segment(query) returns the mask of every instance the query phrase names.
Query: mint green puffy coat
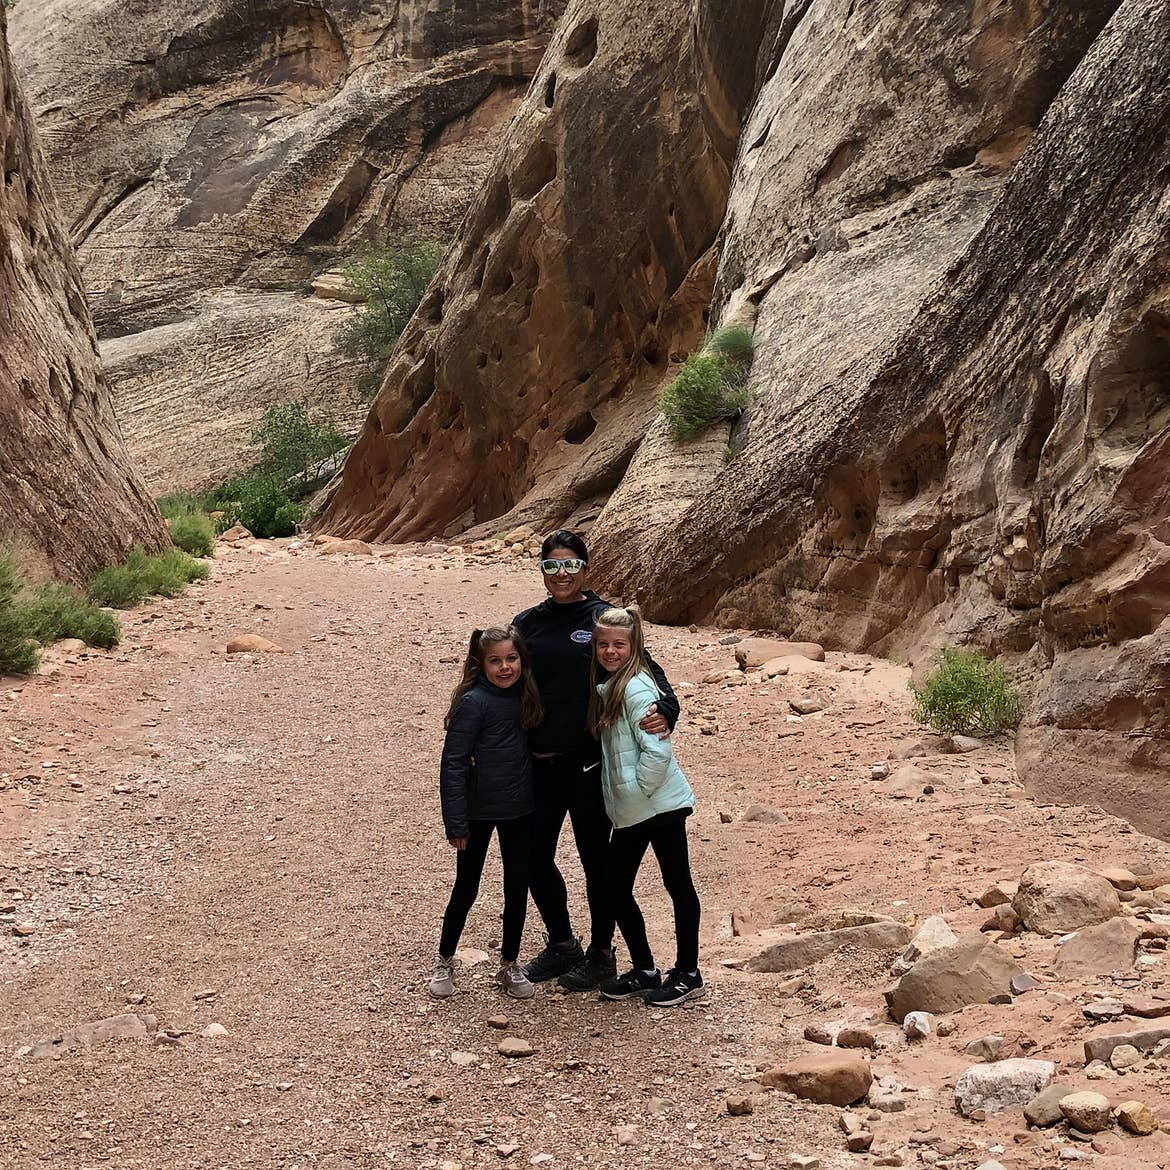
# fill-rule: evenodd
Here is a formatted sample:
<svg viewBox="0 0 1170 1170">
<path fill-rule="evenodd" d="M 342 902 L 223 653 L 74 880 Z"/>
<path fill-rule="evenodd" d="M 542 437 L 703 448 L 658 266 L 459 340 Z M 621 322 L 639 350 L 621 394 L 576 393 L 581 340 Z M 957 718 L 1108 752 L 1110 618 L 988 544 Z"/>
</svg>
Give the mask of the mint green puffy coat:
<svg viewBox="0 0 1170 1170">
<path fill-rule="evenodd" d="M 643 731 L 638 725 L 660 696 L 651 676 L 641 671 L 628 682 L 623 699 L 623 714 L 601 734 L 603 794 L 606 810 L 615 828 L 622 829 L 642 822 L 662 813 L 695 806 L 694 793 L 674 757 L 670 739 L 660 739 Z M 603 695 L 610 684 L 606 681 L 597 687 Z"/>
</svg>

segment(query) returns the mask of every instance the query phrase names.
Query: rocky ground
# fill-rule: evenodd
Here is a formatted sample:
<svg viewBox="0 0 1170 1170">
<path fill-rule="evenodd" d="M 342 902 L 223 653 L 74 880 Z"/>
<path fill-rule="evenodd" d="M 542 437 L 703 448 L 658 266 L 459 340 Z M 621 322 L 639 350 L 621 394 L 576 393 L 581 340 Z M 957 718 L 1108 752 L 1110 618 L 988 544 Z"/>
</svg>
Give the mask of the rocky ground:
<svg viewBox="0 0 1170 1170">
<path fill-rule="evenodd" d="M 1091 808 L 1039 806 L 1017 786 L 1007 745 L 950 753 L 911 723 L 905 668 L 859 656 L 793 657 L 741 674 L 723 631 L 655 628 L 653 648 L 684 696 L 676 749 L 700 799 L 692 830 L 709 998 L 691 1009 L 658 1012 L 547 991 L 520 1005 L 492 991 L 490 950 L 498 935 L 497 864 L 468 926 L 460 996 L 434 1004 L 424 986 L 453 863 L 439 826 L 436 780 L 441 720 L 467 629 L 511 614 L 543 595 L 532 563 L 492 564 L 422 548 L 329 557 L 279 541 L 220 549 L 209 584 L 129 614 L 118 652 L 50 655 L 51 674 L 0 685 L 0 968 L 0 1167 L 234 1167 L 719 1166 L 1052 1166 L 1082 1160 L 1109 1170 L 1170 1166 L 1170 1025 L 1165 944 L 1170 848 Z M 1069 1122 L 1029 1129 L 1021 1105 L 1048 1080 L 1107 1097 L 1064 1100 Z M 654 943 L 669 957 L 668 903 L 649 871 L 640 885 Z M 892 1003 L 907 1028 L 891 1019 L 884 997 L 910 937 L 922 953 Z M 284 653 L 225 654 L 226 642 L 248 632 L 272 639 Z M 1085 1040 L 1140 1031 L 1110 1056 L 1087 1065 Z M 1058 948 L 1069 914 L 1108 921 Z M 1154 1117 L 1129 1108 L 1134 1137 L 1108 1111 L 1128 1101 L 1144 1102 Z M 1034 871 L 1017 893 L 1010 884 L 1038 862 L 1075 864 L 1077 871 Z M 529 1042 L 531 1056 L 507 1058 L 497 1048 L 507 1036 Z M 584 898 L 566 840 L 564 853 L 577 907 Z M 846 1100 L 852 1107 L 803 1100 L 787 1090 Z M 974 987 L 987 1001 L 952 1010 Z M 540 942 L 534 914 L 526 945 Z"/>
</svg>

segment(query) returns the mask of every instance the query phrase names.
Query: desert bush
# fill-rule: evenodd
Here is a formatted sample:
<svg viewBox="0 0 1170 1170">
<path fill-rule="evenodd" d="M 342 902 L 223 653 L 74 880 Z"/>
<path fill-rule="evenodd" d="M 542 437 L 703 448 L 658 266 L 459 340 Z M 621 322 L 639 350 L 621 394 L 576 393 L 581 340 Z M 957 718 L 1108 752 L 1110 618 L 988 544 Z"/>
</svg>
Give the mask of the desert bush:
<svg viewBox="0 0 1170 1170">
<path fill-rule="evenodd" d="M 321 462 L 347 445 L 347 439 L 329 420 L 315 416 L 307 399 L 301 399 L 272 406 L 265 410 L 260 423 L 252 435 L 252 441 L 260 447 L 261 456 L 253 477 L 278 481 L 291 499 L 297 497 L 310 485 Z"/>
<path fill-rule="evenodd" d="M 372 398 L 379 386 L 383 370 L 403 330 L 418 306 L 442 259 L 444 249 L 441 244 L 411 236 L 390 238 L 382 247 L 373 247 L 342 268 L 350 283 L 366 298 L 366 302 L 338 329 L 334 339 L 335 348 L 348 356 L 363 359 L 365 368 L 359 378 L 358 388 L 364 397 Z"/>
<path fill-rule="evenodd" d="M 169 521 L 170 536 L 175 546 L 193 556 L 200 557 L 211 557 L 214 552 L 214 526 L 209 516 L 203 512 L 190 512 L 177 516 Z"/>
<path fill-rule="evenodd" d="M 1022 717 L 1024 705 L 1023 695 L 1012 683 L 1001 663 L 989 661 L 977 652 L 947 646 L 938 653 L 936 666 L 925 678 L 921 687 L 910 684 L 914 697 L 914 718 L 944 734 L 990 735 L 1017 727 Z"/>
<path fill-rule="evenodd" d="M 209 572 L 207 565 L 195 559 L 179 548 L 173 548 L 156 556 L 149 555 L 137 545 L 129 554 L 125 563 L 100 570 L 89 582 L 88 595 L 97 604 L 120 608 L 129 608 L 139 604 L 148 597 L 154 595 L 173 597 L 180 596 L 191 581 L 205 579 Z"/>
<path fill-rule="evenodd" d="M 752 359 L 753 345 L 751 331 L 740 327 L 730 327 L 712 334 L 701 351 L 690 356 L 675 379 L 663 390 L 659 400 L 659 408 L 667 420 L 672 438 L 677 444 L 686 441 L 721 419 L 736 417 L 747 403 L 747 376 Z"/>
<path fill-rule="evenodd" d="M 0 674 L 28 674 L 36 670 L 39 662 L 39 653 L 27 617 L 18 601 L 21 584 L 14 555 L 7 549 L 0 546 Z"/>
<path fill-rule="evenodd" d="M 91 600 L 81 596 L 74 587 L 52 581 L 31 589 L 21 599 L 19 605 L 25 616 L 31 635 L 44 646 L 63 638 L 77 638 L 92 646 L 109 649 L 119 643 L 121 631 L 116 618 Z"/>
<path fill-rule="evenodd" d="M 205 514 L 213 509 L 212 497 L 211 493 L 197 493 L 182 491 L 159 498 L 156 503 L 162 516 L 169 521 L 184 516 L 195 514 Z"/>
<path fill-rule="evenodd" d="M 304 509 L 290 498 L 280 482 L 272 477 L 256 475 L 226 484 L 221 491 L 220 506 L 223 514 L 217 522 L 217 529 L 222 532 L 236 523 L 242 524 L 258 538 L 267 538 L 289 536 L 295 533 L 297 524 L 303 516 Z"/>
</svg>

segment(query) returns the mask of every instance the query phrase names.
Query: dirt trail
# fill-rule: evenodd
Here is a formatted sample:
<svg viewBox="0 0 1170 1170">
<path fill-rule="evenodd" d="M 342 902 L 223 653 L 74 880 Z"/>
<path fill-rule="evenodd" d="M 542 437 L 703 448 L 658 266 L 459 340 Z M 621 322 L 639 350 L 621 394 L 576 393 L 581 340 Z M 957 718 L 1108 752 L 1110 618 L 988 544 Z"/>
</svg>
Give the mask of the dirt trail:
<svg viewBox="0 0 1170 1170">
<path fill-rule="evenodd" d="M 1018 1109 L 975 1124 L 956 1115 L 947 1083 L 973 1062 L 962 1047 L 987 1032 L 1021 1031 L 1081 1087 L 1081 1008 L 1033 993 L 1008 1006 L 967 1008 L 953 1037 L 877 1053 L 873 1071 L 897 1079 L 909 1108 L 876 1121 L 873 1157 L 846 1154 L 836 1111 L 758 1090 L 760 1069 L 815 1048 L 801 1037 L 806 1023 L 846 1019 L 878 1025 L 892 954 L 843 951 L 810 969 L 805 989 L 723 965 L 760 950 L 756 928 L 832 926 L 850 906 L 906 919 L 942 912 L 957 930 L 985 919 L 970 897 L 1039 858 L 1170 870 L 1170 849 L 1091 809 L 1040 808 L 1017 789 L 1006 749 L 916 758 L 935 790 L 904 799 L 870 779 L 870 766 L 913 735 L 903 669 L 849 655 L 796 667 L 786 679 L 722 688 L 699 680 L 733 658 L 715 631 L 654 629 L 653 648 L 684 695 L 676 749 L 701 801 L 693 823 L 693 858 L 704 909 L 703 964 L 712 993 L 696 1008 L 670 1013 L 542 992 L 526 1005 L 500 999 L 491 987 L 492 961 L 468 967 L 455 1000 L 436 1005 L 423 988 L 453 865 L 438 819 L 436 771 L 445 703 L 466 631 L 540 600 L 537 571 L 406 550 L 387 557 L 323 557 L 277 544 L 221 552 L 208 585 L 129 615 L 123 649 L 62 662 L 56 675 L 0 687 L 0 901 L 32 935 L 0 937 L 0 1167 L 149 1168 L 551 1166 L 786 1166 L 791 1155 L 818 1154 L 824 1167 L 872 1164 L 883 1155 L 966 1168 L 995 1155 L 1007 1167 L 1056 1165 L 1057 1150 L 1043 1134 L 1025 1135 Z M 67 1028 L 124 1012 L 152 1013 L 167 1035 L 107 1041 L 80 1052 L 33 1060 L 22 1049 Z M 492 860 L 463 945 L 487 951 L 498 936 L 498 864 Z M 1116 1169 L 1170 1164 L 1170 1137 L 1160 1133 L 1095 1162 Z M 669 907 L 651 872 L 641 882 L 652 942 L 668 955 Z M 1154 1103 L 1170 1094 L 1165 1060 L 1129 1075 L 1124 1093 Z M 285 646 L 285 655 L 225 656 L 229 636 L 255 631 Z M 1028 936 L 1004 943 L 1035 969 L 1050 960 L 1053 942 Z M 792 722 L 787 699 L 812 694 L 827 701 L 825 712 Z M 503 1034 L 530 1040 L 534 1056 L 510 1061 L 495 1052 Z M 584 897 L 567 833 L 562 848 L 580 922 Z M 727 1117 L 725 1096 L 754 1092 L 754 1115 Z M 754 803 L 785 811 L 788 823 L 742 822 Z M 1162 986 L 1165 968 L 1155 962 L 1134 975 L 1144 993 Z M 539 919 L 531 912 L 524 952 L 539 945 Z M 731 938 L 732 911 L 748 918 L 745 937 Z M 490 1029 L 486 1017 L 504 1011 L 508 1031 Z M 220 1039 L 198 1034 L 212 1022 L 228 1030 Z"/>
</svg>

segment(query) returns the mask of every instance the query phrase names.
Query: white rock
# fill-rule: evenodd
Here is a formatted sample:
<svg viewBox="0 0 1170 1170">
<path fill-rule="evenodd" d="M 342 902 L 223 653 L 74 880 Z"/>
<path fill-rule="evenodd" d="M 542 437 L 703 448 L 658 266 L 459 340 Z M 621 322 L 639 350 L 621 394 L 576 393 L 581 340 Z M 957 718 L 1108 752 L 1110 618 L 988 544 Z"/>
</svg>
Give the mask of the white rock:
<svg viewBox="0 0 1170 1170">
<path fill-rule="evenodd" d="M 978 1108 L 990 1113 L 1026 1104 L 1051 1082 L 1055 1073 L 1055 1065 L 1049 1061 L 1014 1058 L 1006 1060 L 972 1066 L 963 1073 L 956 1084 L 955 1091 L 956 1104 L 963 1115 L 968 1117 Z"/>
<path fill-rule="evenodd" d="M 917 1039 L 924 1038 L 930 1035 L 932 1028 L 933 1018 L 930 1013 L 922 1011 L 912 1011 L 907 1013 L 903 1020 L 903 1030 L 906 1036 L 911 1039 Z"/>
<path fill-rule="evenodd" d="M 943 917 L 936 915 L 926 919 L 898 960 L 894 970 L 905 973 L 923 956 L 937 950 L 954 945 L 958 940 L 957 936 Z"/>
</svg>

